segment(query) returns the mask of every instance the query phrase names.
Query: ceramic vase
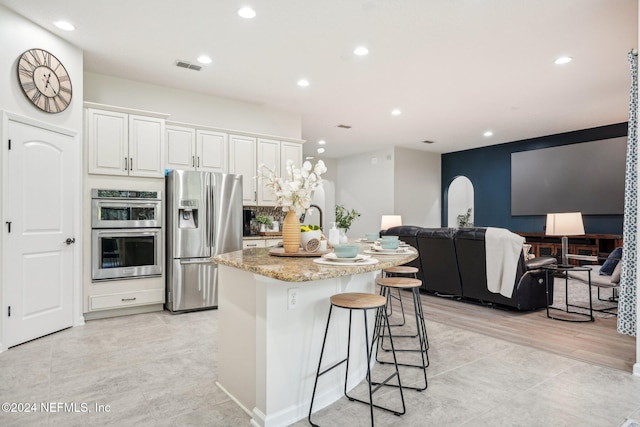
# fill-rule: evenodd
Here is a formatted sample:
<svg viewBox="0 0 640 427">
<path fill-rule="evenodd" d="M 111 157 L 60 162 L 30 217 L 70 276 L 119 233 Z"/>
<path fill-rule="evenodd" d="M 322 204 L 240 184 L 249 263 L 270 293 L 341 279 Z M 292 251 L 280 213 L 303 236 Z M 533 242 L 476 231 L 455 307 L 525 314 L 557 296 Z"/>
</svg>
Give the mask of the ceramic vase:
<svg viewBox="0 0 640 427">
<path fill-rule="evenodd" d="M 301 240 L 301 232 L 299 219 L 296 215 L 294 211 L 288 211 L 282 225 L 282 238 L 285 253 L 297 253 L 299 249 Z"/>
</svg>

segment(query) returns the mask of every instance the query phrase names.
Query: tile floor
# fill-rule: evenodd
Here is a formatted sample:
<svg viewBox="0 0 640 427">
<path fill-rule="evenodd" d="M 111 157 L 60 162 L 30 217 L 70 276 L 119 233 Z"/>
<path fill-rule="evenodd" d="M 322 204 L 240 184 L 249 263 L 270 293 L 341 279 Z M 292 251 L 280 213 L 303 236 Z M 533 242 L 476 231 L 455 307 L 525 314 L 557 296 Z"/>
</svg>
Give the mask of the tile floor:
<svg viewBox="0 0 640 427">
<path fill-rule="evenodd" d="M 250 418 L 216 387 L 216 310 L 177 315 L 161 312 L 90 321 L 86 325 L 62 331 L 0 353 L 0 402 L 36 403 L 39 411 L 30 413 L 0 413 L 0 426 L 248 426 Z M 629 418 L 640 419 L 640 378 L 618 370 L 600 367 L 437 323 L 428 321 L 430 367 L 428 371 L 429 387 L 425 392 L 405 391 L 407 413 L 400 417 L 380 411 L 374 412 L 377 426 L 620 426 Z M 323 426 L 366 426 L 370 424 L 368 407 L 343 399 L 315 414 L 313 420 Z M 40 403 L 76 403 L 75 411 L 41 412 Z M 397 389 L 383 388 L 374 397 L 385 404 L 399 404 Z M 417 380 L 415 369 L 405 367 L 401 372 L 405 384 Z M 109 405 L 109 412 L 96 410 L 96 405 Z M 307 426 L 306 419 L 294 426 Z"/>
</svg>

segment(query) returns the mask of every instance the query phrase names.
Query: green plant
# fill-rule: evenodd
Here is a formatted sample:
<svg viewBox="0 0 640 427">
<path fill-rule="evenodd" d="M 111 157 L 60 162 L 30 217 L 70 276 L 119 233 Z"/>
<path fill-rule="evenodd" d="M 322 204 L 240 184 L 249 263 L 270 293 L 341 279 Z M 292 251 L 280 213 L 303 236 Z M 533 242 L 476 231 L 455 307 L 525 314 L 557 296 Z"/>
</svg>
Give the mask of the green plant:
<svg viewBox="0 0 640 427">
<path fill-rule="evenodd" d="M 361 215 L 354 209 L 350 211 L 342 205 L 335 205 L 335 211 L 336 227 L 344 229 L 348 231 L 352 223 L 356 218 Z"/>
<path fill-rule="evenodd" d="M 272 221 L 270 217 L 269 216 L 261 215 L 257 215 L 255 219 L 259 224 L 263 224 L 270 227 L 272 225 Z"/>
</svg>

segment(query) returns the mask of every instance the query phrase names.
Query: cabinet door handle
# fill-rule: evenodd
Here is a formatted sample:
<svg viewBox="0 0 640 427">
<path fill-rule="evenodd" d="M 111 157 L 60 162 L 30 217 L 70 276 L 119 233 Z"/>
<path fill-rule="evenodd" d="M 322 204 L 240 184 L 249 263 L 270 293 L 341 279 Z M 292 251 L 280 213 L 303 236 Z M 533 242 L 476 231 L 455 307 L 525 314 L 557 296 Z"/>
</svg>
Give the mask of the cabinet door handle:
<svg viewBox="0 0 640 427">
<path fill-rule="evenodd" d="M 129 170 L 132 171 L 133 169 L 133 162 L 132 164 L 133 160 L 131 156 L 129 159 L 130 159 L 130 165 Z"/>
<path fill-rule="evenodd" d="M 200 158 L 198 155 L 197 160 L 197 167 L 200 167 Z"/>
<path fill-rule="evenodd" d="M 125 160 L 124 163 L 124 167 L 125 171 L 128 171 L 128 160 L 126 156 L 124 159 Z"/>
<path fill-rule="evenodd" d="M 131 297 L 133 298 L 122 298 L 121 301 L 123 302 L 130 301 L 134 301 L 138 298 L 135 297 Z"/>
<path fill-rule="evenodd" d="M 195 158 L 196 157 L 192 156 L 192 167 L 195 167 Z"/>
<path fill-rule="evenodd" d="M 250 247 L 257 247 L 257 244 L 248 244 L 245 246 Z"/>
</svg>

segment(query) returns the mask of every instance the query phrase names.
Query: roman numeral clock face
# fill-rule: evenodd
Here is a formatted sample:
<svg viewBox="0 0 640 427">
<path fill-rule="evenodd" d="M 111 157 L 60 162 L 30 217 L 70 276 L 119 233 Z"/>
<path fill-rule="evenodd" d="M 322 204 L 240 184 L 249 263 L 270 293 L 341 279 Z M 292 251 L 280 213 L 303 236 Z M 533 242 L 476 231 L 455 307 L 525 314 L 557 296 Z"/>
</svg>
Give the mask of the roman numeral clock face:
<svg viewBox="0 0 640 427">
<path fill-rule="evenodd" d="M 60 61 L 52 54 L 42 49 L 30 49 L 21 55 L 18 62 L 18 78 L 23 91 L 29 100 L 38 108 L 49 113 L 58 113 L 64 111 L 70 103 L 72 96 L 72 85 L 67 71 Z"/>
</svg>

